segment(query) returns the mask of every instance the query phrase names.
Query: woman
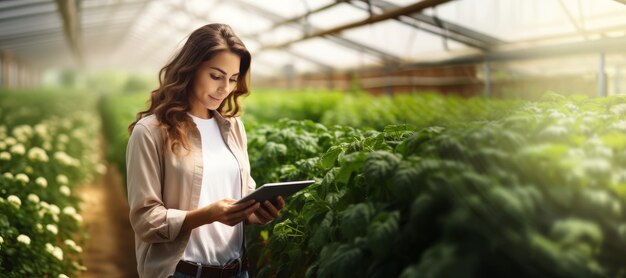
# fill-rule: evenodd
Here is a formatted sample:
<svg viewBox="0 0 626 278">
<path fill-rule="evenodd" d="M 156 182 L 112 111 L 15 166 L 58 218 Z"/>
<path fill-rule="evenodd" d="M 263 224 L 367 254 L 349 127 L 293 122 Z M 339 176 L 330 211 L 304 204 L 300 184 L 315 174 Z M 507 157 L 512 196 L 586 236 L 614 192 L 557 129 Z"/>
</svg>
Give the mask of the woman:
<svg viewBox="0 0 626 278">
<path fill-rule="evenodd" d="M 248 93 L 249 72 L 251 57 L 244 45 L 227 24 L 209 24 L 194 31 L 178 54 L 159 73 L 160 87 L 152 92 L 149 109 L 138 113 L 135 121 L 129 127 L 130 137 L 126 152 L 128 196 L 130 208 L 130 220 L 135 233 L 135 242 L 138 273 L 142 277 L 248 277 L 242 224 L 265 224 L 276 217 L 285 204 L 280 196 L 275 207 L 271 202 L 260 204 L 253 201 L 237 205 L 233 203 L 256 188 L 251 176 L 244 128 L 237 116 L 240 109 L 238 98 Z"/>
</svg>

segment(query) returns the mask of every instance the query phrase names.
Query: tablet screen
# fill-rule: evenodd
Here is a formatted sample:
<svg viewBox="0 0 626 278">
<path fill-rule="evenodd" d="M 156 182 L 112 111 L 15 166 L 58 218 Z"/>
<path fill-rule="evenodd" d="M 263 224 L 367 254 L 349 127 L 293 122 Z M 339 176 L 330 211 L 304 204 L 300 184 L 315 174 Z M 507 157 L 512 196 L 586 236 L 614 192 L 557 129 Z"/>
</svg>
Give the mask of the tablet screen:
<svg viewBox="0 0 626 278">
<path fill-rule="evenodd" d="M 286 198 L 301 190 L 315 182 L 315 180 L 306 180 L 304 181 L 293 181 L 287 182 L 269 183 L 265 184 L 258 188 L 254 191 L 246 196 L 235 203 L 236 204 L 242 203 L 252 199 L 256 200 L 258 202 L 262 202 L 269 199 L 273 203 L 275 203 L 275 197 L 280 196 Z"/>
</svg>

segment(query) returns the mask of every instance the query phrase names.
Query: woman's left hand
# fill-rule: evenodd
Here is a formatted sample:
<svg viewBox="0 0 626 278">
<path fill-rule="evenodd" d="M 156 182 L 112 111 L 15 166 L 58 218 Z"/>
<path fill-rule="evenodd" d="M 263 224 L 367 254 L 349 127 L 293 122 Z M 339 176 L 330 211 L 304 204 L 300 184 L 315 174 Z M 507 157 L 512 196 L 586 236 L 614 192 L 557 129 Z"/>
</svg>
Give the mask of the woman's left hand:
<svg viewBox="0 0 626 278">
<path fill-rule="evenodd" d="M 284 199 L 280 195 L 276 199 L 276 206 L 268 200 L 261 203 L 261 206 L 250 215 L 247 222 L 253 224 L 265 224 L 271 221 L 277 217 L 282 209 L 285 205 Z"/>
</svg>

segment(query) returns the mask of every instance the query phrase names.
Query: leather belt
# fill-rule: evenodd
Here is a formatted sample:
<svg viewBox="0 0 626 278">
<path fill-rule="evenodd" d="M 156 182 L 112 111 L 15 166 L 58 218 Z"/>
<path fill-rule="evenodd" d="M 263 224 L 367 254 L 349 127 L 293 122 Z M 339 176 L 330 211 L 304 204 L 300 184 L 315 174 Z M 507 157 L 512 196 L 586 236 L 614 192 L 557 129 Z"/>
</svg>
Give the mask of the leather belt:
<svg viewBox="0 0 626 278">
<path fill-rule="evenodd" d="M 176 267 L 176 271 L 195 277 L 208 277 L 212 278 L 233 277 L 237 275 L 241 271 L 247 271 L 247 256 L 244 255 L 241 261 L 239 260 L 229 264 L 222 266 L 213 266 L 191 263 L 186 261 L 180 260 Z"/>
</svg>

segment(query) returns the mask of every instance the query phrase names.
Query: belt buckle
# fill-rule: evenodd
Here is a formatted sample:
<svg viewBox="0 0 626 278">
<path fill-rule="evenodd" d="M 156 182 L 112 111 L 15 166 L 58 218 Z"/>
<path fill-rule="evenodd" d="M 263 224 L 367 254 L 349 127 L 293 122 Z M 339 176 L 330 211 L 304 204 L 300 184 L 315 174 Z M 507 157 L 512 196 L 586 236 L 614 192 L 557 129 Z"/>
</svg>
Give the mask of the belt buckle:
<svg viewBox="0 0 626 278">
<path fill-rule="evenodd" d="M 203 277 L 201 276 L 202 272 L 203 265 L 199 262 L 192 262 L 192 264 L 195 264 L 197 268 L 196 273 L 196 277 Z"/>
<path fill-rule="evenodd" d="M 234 276 L 238 276 L 240 274 L 242 265 L 241 261 L 241 257 L 237 257 L 232 263 L 228 263 L 221 266 L 220 269 L 220 278 L 223 277 L 224 277 L 224 273 L 227 273 L 227 267 L 229 271 L 230 269 L 229 265 L 230 266 L 233 263 L 238 263 L 237 267 L 237 271 Z"/>
</svg>

